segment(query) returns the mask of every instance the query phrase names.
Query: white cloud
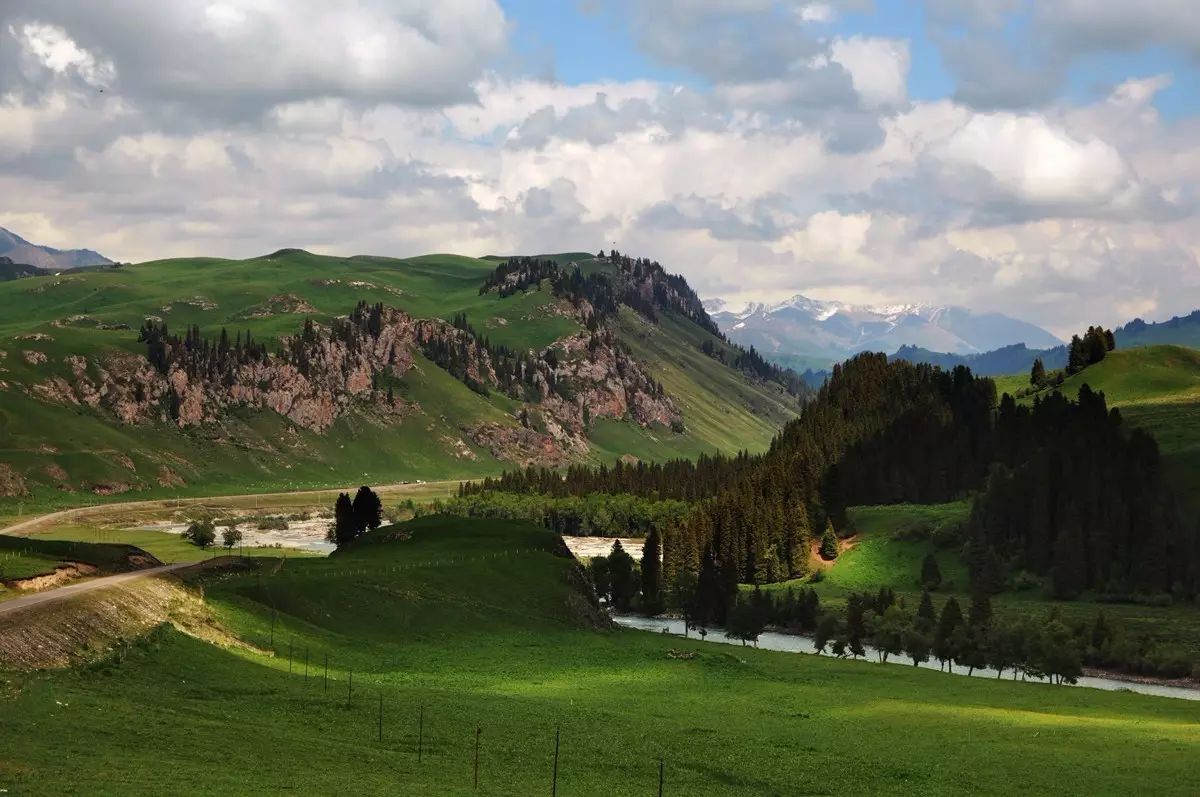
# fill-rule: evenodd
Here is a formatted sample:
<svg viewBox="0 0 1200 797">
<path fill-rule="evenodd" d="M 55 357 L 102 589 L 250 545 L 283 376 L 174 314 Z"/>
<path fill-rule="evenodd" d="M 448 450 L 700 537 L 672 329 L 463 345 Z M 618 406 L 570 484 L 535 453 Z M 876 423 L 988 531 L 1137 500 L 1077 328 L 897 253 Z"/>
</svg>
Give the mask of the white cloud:
<svg viewBox="0 0 1200 797">
<path fill-rule="evenodd" d="M 43 67 L 59 75 L 74 72 L 87 83 L 97 87 L 112 82 L 117 73 L 111 61 L 100 59 L 87 50 L 82 48 L 61 27 L 36 23 L 28 23 L 17 27 L 12 25 L 8 27 L 9 34 Z"/>
<path fill-rule="evenodd" d="M 831 46 L 831 60 L 843 66 L 850 74 L 854 88 L 866 106 L 873 108 L 904 106 L 908 99 L 907 84 L 911 60 L 908 43 L 897 40 L 854 36 L 847 39 L 836 39 Z"/>
</svg>

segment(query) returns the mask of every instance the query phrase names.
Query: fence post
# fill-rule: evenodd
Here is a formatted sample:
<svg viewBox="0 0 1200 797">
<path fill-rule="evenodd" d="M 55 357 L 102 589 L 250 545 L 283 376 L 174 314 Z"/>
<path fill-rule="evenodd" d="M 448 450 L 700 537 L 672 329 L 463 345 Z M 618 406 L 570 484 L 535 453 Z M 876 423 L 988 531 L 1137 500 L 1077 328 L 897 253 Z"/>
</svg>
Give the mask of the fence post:
<svg viewBox="0 0 1200 797">
<path fill-rule="evenodd" d="M 557 781 L 559 758 L 560 740 L 561 726 L 556 727 L 555 745 L 553 771 L 552 784 L 552 797 L 556 797 L 557 791 Z"/>
<path fill-rule="evenodd" d="M 347 697 L 347 708 L 349 708 L 351 704 L 352 691 L 353 679 L 353 673 L 352 668 L 349 672 L 348 688 Z"/>
<path fill-rule="evenodd" d="M 327 651 L 324 657 L 324 674 L 323 678 L 324 682 L 324 691 L 327 696 L 328 690 L 328 671 L 329 659 Z"/>
<path fill-rule="evenodd" d="M 481 727 L 477 725 L 475 737 L 474 766 L 474 789 L 478 791 L 479 783 L 479 759 L 480 745 Z"/>
<path fill-rule="evenodd" d="M 378 732 L 378 740 L 381 744 L 383 741 L 383 695 L 381 690 L 379 696 Z"/>
<path fill-rule="evenodd" d="M 422 759 L 423 749 L 423 711 L 424 709 L 423 704 L 419 707 L 418 730 L 418 762 L 420 763 Z"/>
<path fill-rule="evenodd" d="M 659 773 L 658 796 L 663 797 L 664 783 L 664 773 L 665 769 L 663 757 L 660 756 L 659 767 Z"/>
</svg>

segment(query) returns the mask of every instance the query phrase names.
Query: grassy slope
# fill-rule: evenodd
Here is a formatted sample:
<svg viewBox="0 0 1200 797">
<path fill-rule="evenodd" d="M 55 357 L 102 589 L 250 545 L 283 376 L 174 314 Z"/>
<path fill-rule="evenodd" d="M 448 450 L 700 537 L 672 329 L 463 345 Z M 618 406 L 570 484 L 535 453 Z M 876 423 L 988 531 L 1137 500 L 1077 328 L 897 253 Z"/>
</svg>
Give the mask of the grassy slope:
<svg viewBox="0 0 1200 797">
<path fill-rule="evenodd" d="M 23 394 L 17 386 L 71 375 L 62 360 L 70 354 L 94 355 L 113 350 L 140 352 L 136 330 L 146 315 L 160 315 L 177 330 L 196 323 L 206 332 L 249 330 L 260 341 L 295 333 L 304 320 L 299 313 L 246 318 L 272 295 L 295 294 L 313 305 L 319 323 L 344 314 L 359 300 L 382 301 L 418 316 L 448 319 L 461 311 L 494 342 L 519 349 L 542 347 L 580 328 L 574 321 L 549 311 L 554 297 L 539 291 L 503 299 L 477 291 L 494 262 L 451 255 L 433 255 L 402 260 L 376 257 L 335 258 L 297 252 L 245 261 L 199 258 L 153 262 L 124 268 L 0 283 L 0 379 L 11 387 L 0 391 L 0 461 L 11 465 L 34 486 L 34 502 L 45 507 L 80 502 L 79 492 L 98 484 L 150 483 L 140 497 L 174 493 L 208 494 L 322 486 L 347 479 L 382 482 L 495 474 L 506 466 L 474 446 L 475 460 L 455 457 L 452 441 L 463 437 L 462 427 L 485 421 L 513 424 L 511 400 L 498 395 L 483 399 L 424 359 L 398 386 L 398 394 L 421 404 L 423 413 L 395 426 L 382 426 L 354 415 L 345 417 L 324 437 L 292 429 L 289 422 L 269 412 L 236 414 L 222 436 L 210 430 L 179 431 L 161 427 L 122 427 L 90 409 L 45 404 Z M 780 421 L 790 416 L 768 387 L 749 386 L 728 368 L 683 369 L 701 353 L 691 350 L 705 333 L 693 326 L 667 319 L 650 352 L 672 376 L 663 380 L 682 403 L 689 430 L 685 435 L 602 423 L 594 459 L 607 461 L 626 453 L 648 459 L 722 449 L 764 448 Z M 53 326 L 54 321 L 84 314 L 107 324 L 129 324 L 131 331 L 102 330 L 86 325 Z M 159 465 L 166 464 L 189 483 L 184 490 L 153 488 Z M 739 401 L 718 424 L 713 422 L 714 405 L 726 400 Z M 54 466 L 65 470 L 70 491 L 57 490 L 60 480 L 46 471 Z M 49 362 L 35 365 L 26 362 L 24 351 L 44 353 Z M 116 454 L 127 454 L 135 467 L 131 473 Z M 15 501 L 0 500 L 0 515 L 6 512 Z M 38 333 L 53 340 L 30 340 Z M 627 321 L 630 331 L 643 322 Z"/>
<path fill-rule="evenodd" d="M 965 518 L 969 506 L 964 502 L 933 506 L 905 505 L 854 508 L 850 510 L 850 528 L 856 535 L 852 546 L 827 568 L 821 581 L 812 584 L 824 602 L 839 606 L 851 592 L 875 593 L 882 586 L 890 587 L 914 609 L 920 598 L 919 580 L 922 560 L 927 553 L 934 553 L 944 579 L 942 585 L 934 594 L 937 607 L 953 594 L 965 609 L 970 600 L 968 576 L 958 547 L 939 549 L 928 539 L 914 539 L 910 533 L 913 529 Z M 1180 644 L 1200 656 L 1200 615 L 1194 606 L 1180 605 L 1157 607 L 1128 604 L 1098 603 L 1085 598 L 1077 601 L 1057 601 L 1044 598 L 1039 589 L 1007 592 L 993 597 L 993 606 L 998 613 L 1016 616 L 1043 615 L 1056 610 L 1067 620 L 1092 622 L 1099 611 L 1122 623 L 1136 633 Z M 765 587 L 772 590 L 811 585 L 801 580 Z"/>
<path fill-rule="evenodd" d="M 589 631 L 574 622 L 564 581 L 571 562 L 549 554 L 550 535 L 527 527 L 434 518 L 406 526 L 412 538 L 324 560 L 290 561 L 280 577 L 236 576 L 207 584 L 206 598 L 226 627 L 263 646 L 268 645 L 273 604 L 278 610 L 274 658 L 250 651 L 222 650 L 171 631 L 133 650 L 123 663 L 49 676 L 12 676 L 0 688 L 0 788 L 31 794 L 69 793 L 86 783 L 88 793 L 256 793 L 295 789 L 316 792 L 470 794 L 474 728 L 481 727 L 481 794 L 524 795 L 549 791 L 555 726 L 562 727 L 559 793 L 620 796 L 655 793 L 658 755 L 666 756 L 667 794 L 742 795 L 821 793 L 1010 794 L 1015 783 L 1028 793 L 1189 793 L 1200 737 L 1194 704 L 1141 696 L 951 677 L 934 672 L 711 645 L 638 632 Z M 425 759 L 418 765 L 414 752 L 417 706 L 425 705 Z M 384 742 L 377 741 L 379 695 L 385 697 Z M 326 652 L 333 668 L 327 695 L 320 675 Z M 690 661 L 670 657 L 670 649 L 696 652 Z M 302 675 L 307 650 L 313 678 Z M 346 701 L 350 668 L 355 692 Z"/>
</svg>

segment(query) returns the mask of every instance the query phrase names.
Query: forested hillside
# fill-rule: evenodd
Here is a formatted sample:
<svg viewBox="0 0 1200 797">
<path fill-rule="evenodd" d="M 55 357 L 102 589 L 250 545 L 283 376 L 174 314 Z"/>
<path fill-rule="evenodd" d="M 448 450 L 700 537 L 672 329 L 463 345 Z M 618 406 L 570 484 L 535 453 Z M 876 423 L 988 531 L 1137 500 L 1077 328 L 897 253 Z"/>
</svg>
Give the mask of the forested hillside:
<svg viewBox="0 0 1200 797">
<path fill-rule="evenodd" d="M 1179 519 L 1154 440 L 1142 431 L 1126 429 L 1119 412 L 1109 410 L 1102 395 L 1085 389 L 1075 401 L 1056 393 L 1020 406 L 1008 395 L 998 401 L 994 383 L 961 367 L 948 371 L 867 354 L 841 365 L 799 418 L 786 426 L 765 454 L 568 471 L 565 479 L 539 470 L 507 474 L 463 491 L 469 496 L 495 489 L 573 496 L 599 491 L 695 501 L 695 509 L 684 521 L 663 529 L 664 579 L 669 583 L 684 574 L 725 593 L 727 606 L 737 583 L 766 583 L 806 575 L 820 539 L 845 529 L 848 505 L 941 502 L 977 494 L 964 550 L 974 592 L 994 592 L 1020 570 L 1049 577 L 1060 597 L 1072 597 L 1086 589 L 1123 597 L 1139 594 L 1196 594 L 1199 553 L 1195 531 Z"/>
</svg>

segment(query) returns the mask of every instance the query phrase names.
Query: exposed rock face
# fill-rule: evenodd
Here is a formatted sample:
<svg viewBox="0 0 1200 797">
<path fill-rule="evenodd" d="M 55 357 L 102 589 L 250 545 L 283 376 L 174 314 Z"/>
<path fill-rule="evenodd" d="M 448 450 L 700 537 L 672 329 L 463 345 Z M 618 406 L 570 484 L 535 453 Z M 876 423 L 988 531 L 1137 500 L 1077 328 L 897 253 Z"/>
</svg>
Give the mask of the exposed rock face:
<svg viewBox="0 0 1200 797">
<path fill-rule="evenodd" d="M 302 297 L 290 293 L 277 295 L 234 316 L 235 319 L 247 319 L 264 318 L 279 314 L 295 314 L 316 313 L 317 309 Z"/>
<path fill-rule="evenodd" d="M 71 379 L 54 376 L 28 389 L 31 394 L 44 401 L 85 406 L 110 413 L 125 425 L 160 422 L 184 428 L 219 422 L 225 413 L 237 407 L 272 411 L 288 418 L 297 427 L 321 434 L 353 407 L 367 409 L 388 424 L 410 414 L 413 407 L 377 388 L 379 377 L 400 379 L 413 365 L 416 350 L 453 351 L 457 376 L 482 393 L 498 389 L 527 402 L 515 425 L 488 423 L 464 430 L 468 438 L 499 457 L 521 465 L 561 465 L 587 452 L 587 425 L 594 418 L 625 418 L 642 425 L 671 425 L 681 417 L 674 404 L 640 364 L 607 335 L 577 334 L 538 354 L 522 355 L 523 382 L 512 380 L 513 356 L 501 361 L 468 330 L 437 320 L 417 320 L 394 308 L 358 306 L 348 319 L 335 321 L 328 330 L 307 322 L 302 334 L 281 340 L 279 353 L 269 353 L 259 344 L 208 341 L 189 331 L 188 339 L 162 337 L 146 338 L 149 356 L 115 352 L 92 360 L 75 355 L 64 358 Z M 446 443 L 458 458 L 475 456 L 461 439 Z M 169 470 L 158 474 L 159 484 L 173 485 L 179 477 Z M 142 335 L 158 333 L 148 325 Z M 497 377 L 501 365 L 508 380 Z"/>
<path fill-rule="evenodd" d="M 299 359 L 275 355 L 230 366 L 221 374 L 198 373 L 180 363 L 172 363 L 164 374 L 145 357 L 127 354 L 111 355 L 94 364 L 93 372 L 84 358 L 75 356 L 66 359 L 73 374 L 73 386 L 58 378 L 35 386 L 34 391 L 41 398 L 62 403 L 78 403 L 109 410 L 124 424 L 169 420 L 182 428 L 216 421 L 228 409 L 238 406 L 275 411 L 303 428 L 322 433 L 356 401 L 386 404 L 386 398 L 372 388 L 376 373 L 390 373 L 399 378 L 411 367 L 414 321 L 400 311 L 385 310 L 385 320 L 377 336 L 358 332 L 349 340 L 340 339 L 325 331 L 316 331 L 314 338 L 293 348 L 304 351 Z M 284 339 L 285 352 L 297 339 Z"/>
<path fill-rule="evenodd" d="M 559 342 L 568 355 L 560 363 L 555 373 L 558 379 L 568 381 L 576 395 L 569 401 L 558 395 L 545 395 L 542 406 L 574 432 L 581 432 L 586 426 L 586 418 L 629 418 L 643 426 L 658 424 L 669 426 L 681 418 L 672 400 L 659 389 L 640 363 L 611 344 L 589 346 L 592 336 L 584 332 Z"/>
<path fill-rule="evenodd" d="M 24 350 L 23 356 L 27 363 L 34 366 L 38 366 L 47 362 L 47 356 L 42 352 L 31 350 Z"/>
<path fill-rule="evenodd" d="M 9 465 L 4 463 L 0 463 L 0 497 L 23 497 L 29 495 L 25 480 Z"/>
</svg>

